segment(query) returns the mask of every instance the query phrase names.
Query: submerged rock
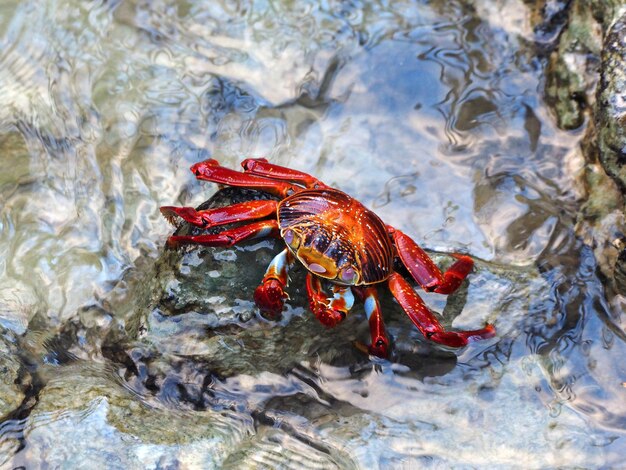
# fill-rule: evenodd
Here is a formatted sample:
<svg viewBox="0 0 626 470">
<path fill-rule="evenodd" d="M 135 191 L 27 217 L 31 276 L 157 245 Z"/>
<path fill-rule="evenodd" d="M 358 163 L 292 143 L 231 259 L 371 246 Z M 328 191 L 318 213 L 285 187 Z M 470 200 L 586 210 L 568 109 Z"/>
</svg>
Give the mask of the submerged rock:
<svg viewBox="0 0 626 470">
<path fill-rule="evenodd" d="M 0 336 L 0 417 L 5 418 L 9 414 L 15 411 L 22 403 L 25 397 L 25 390 L 28 380 L 28 374 L 24 371 L 21 363 L 19 359 L 19 351 L 14 338 L 4 330 Z"/>
<path fill-rule="evenodd" d="M 44 371 L 51 375 L 23 429 L 27 445 L 11 462 L 13 467 L 21 466 L 28 468 L 44 463 L 52 467 L 79 468 L 83 467 L 126 468 L 166 467 L 173 465 L 191 468 L 216 468 L 229 453 L 232 447 L 246 440 L 251 433 L 251 422 L 229 412 L 198 412 L 172 411 L 156 403 L 145 401 L 131 391 L 120 387 L 114 370 L 91 363 L 90 367 L 73 366 Z"/>
<path fill-rule="evenodd" d="M 2 328 L 0 332 L 0 417 L 2 424 L 0 428 L 0 467 L 4 467 L 9 457 L 21 447 L 19 428 L 16 424 L 22 410 L 27 409 L 31 401 L 27 396 L 31 386 L 32 379 L 30 373 L 21 361 L 22 355 L 16 339 L 13 334 Z"/>
</svg>

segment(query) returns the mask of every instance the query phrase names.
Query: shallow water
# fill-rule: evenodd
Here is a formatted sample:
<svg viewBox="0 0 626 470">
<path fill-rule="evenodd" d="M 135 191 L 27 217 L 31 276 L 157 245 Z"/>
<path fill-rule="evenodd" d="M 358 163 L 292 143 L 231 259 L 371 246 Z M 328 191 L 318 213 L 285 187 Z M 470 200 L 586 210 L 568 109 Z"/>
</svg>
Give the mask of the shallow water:
<svg viewBox="0 0 626 470">
<path fill-rule="evenodd" d="M 537 467 L 622 465 L 625 447 L 626 404 L 625 335 L 621 326 L 624 299 L 605 293 L 592 251 L 575 236 L 574 227 L 582 196 L 577 178 L 583 161 L 578 145 L 585 128 L 572 132 L 559 131 L 541 96 L 544 62 L 534 54 L 528 14 L 521 2 L 292 2 L 101 1 L 4 1 L 0 9 L 0 321 L 4 338 L 0 356 L 17 371 L 18 403 L 1 396 L 0 457 L 6 467 L 89 466 L 100 464 L 113 468 L 179 467 L 396 468 L 491 465 Z M 430 250 L 439 264 L 450 263 L 445 253 L 464 251 L 478 262 L 467 287 L 451 298 L 430 294 L 423 297 L 454 328 L 475 328 L 493 321 L 499 335 L 455 353 L 427 344 L 387 295 L 382 295 L 388 326 L 399 350 L 395 362 L 364 357 L 351 344 L 367 330 L 360 306 L 340 327 L 327 332 L 304 307 L 301 273 L 294 273 L 290 301 L 280 323 L 258 317 L 251 296 L 277 246 L 267 242 L 229 250 L 191 250 L 181 258 L 163 249 L 171 228 L 157 211 L 160 205 L 199 205 L 217 190 L 214 184 L 196 182 L 188 167 L 209 156 L 234 169 L 244 157 L 260 157 L 310 173 L 354 196 Z"/>
</svg>

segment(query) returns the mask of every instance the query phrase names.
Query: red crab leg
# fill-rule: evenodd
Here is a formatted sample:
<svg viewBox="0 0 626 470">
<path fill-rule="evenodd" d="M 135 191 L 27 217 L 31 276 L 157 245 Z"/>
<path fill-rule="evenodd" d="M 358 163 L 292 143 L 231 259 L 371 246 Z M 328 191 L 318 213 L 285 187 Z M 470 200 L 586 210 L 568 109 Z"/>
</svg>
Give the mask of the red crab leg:
<svg viewBox="0 0 626 470">
<path fill-rule="evenodd" d="M 285 249 L 274 258 L 268 267 L 261 284 L 256 289 L 254 295 L 255 302 L 261 311 L 273 317 L 277 317 L 282 311 L 285 299 L 289 298 L 285 292 L 288 282 L 288 271 L 294 261 L 294 257 L 288 249 Z"/>
<path fill-rule="evenodd" d="M 350 288 L 336 285 L 333 286 L 334 297 L 327 298 L 322 289 L 320 279 L 309 272 L 306 278 L 306 285 L 310 309 L 321 323 L 328 327 L 333 327 L 343 320 L 350 309 L 351 309 L 354 302 L 354 298 Z"/>
<path fill-rule="evenodd" d="M 300 188 L 284 181 L 275 180 L 251 174 L 239 172 L 222 166 L 214 159 L 209 159 L 202 162 L 197 163 L 191 166 L 191 170 L 196 176 L 199 179 L 232 186 L 243 187 L 265 191 L 283 198 L 290 194 L 299 190 Z"/>
<path fill-rule="evenodd" d="M 248 158 L 241 163 L 246 173 L 267 177 L 279 180 L 283 180 L 297 182 L 302 184 L 307 188 L 324 188 L 328 186 L 307 173 L 270 163 L 265 158 Z"/>
<path fill-rule="evenodd" d="M 435 264 L 422 248 L 421 248 L 409 237 L 400 231 L 392 227 L 388 227 L 389 231 L 392 236 L 399 255 L 402 261 L 413 277 L 425 291 L 443 294 L 449 294 L 455 291 L 460 285 L 472 269 L 473 265 L 473 261 L 469 256 L 456 254 L 452 255 L 458 260 L 453 264 L 443 273 Z"/>
<path fill-rule="evenodd" d="M 197 210 L 191 207 L 184 207 L 164 206 L 160 208 L 162 215 L 172 223 L 175 217 L 179 217 L 187 222 L 202 228 L 237 222 L 250 219 L 257 219 L 269 216 L 276 213 L 278 203 L 273 200 L 254 200 L 223 207 L 197 211 Z"/>
<path fill-rule="evenodd" d="M 222 246 L 232 246 L 242 241 L 252 239 L 267 237 L 278 237 L 280 233 L 277 220 L 265 220 L 238 227 L 215 234 L 204 234 L 188 236 L 170 236 L 167 241 L 168 246 L 175 247 L 181 244 L 198 244 L 215 247 Z"/>
<path fill-rule="evenodd" d="M 451 347 L 463 347 L 470 341 L 490 338 L 495 335 L 495 328 L 491 324 L 482 329 L 467 331 L 445 331 L 439 322 L 406 280 L 402 276 L 397 273 L 393 273 L 388 280 L 389 287 L 393 295 L 400 304 L 413 323 L 427 339 Z"/>
<path fill-rule="evenodd" d="M 372 286 L 365 288 L 354 288 L 355 291 L 363 301 L 366 315 L 369 323 L 371 339 L 371 344 L 366 350 L 371 354 L 383 358 L 387 358 L 389 353 L 389 340 L 386 334 L 380 305 L 376 288 Z"/>
</svg>

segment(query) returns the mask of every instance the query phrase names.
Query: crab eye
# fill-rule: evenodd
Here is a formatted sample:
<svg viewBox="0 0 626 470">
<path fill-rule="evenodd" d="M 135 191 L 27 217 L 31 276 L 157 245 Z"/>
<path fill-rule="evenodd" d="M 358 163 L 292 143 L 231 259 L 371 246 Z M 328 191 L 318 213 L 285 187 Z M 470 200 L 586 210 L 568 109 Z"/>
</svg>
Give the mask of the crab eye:
<svg viewBox="0 0 626 470">
<path fill-rule="evenodd" d="M 346 283 L 351 283 L 355 281 L 357 277 L 357 273 L 353 267 L 348 267 L 341 270 L 339 276 L 340 280 Z"/>
<path fill-rule="evenodd" d="M 299 239 L 296 235 L 292 230 L 286 230 L 283 235 L 284 240 L 292 249 L 296 249 L 299 245 Z"/>
</svg>

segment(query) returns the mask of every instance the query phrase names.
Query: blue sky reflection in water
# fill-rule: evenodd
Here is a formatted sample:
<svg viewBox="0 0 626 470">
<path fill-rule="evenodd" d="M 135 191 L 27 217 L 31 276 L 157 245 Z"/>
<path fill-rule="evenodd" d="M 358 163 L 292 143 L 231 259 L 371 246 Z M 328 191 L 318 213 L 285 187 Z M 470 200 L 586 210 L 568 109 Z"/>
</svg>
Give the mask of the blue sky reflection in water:
<svg viewBox="0 0 626 470">
<path fill-rule="evenodd" d="M 541 97 L 543 62 L 534 55 L 528 13 L 521 2 L 256 2 L 132 1 L 92 2 L 50 1 L 5 1 L 0 8 L 0 319 L 5 339 L 3 354 L 22 366 L 23 402 L 18 409 L 7 407 L 0 429 L 0 450 L 4 465 L 31 467 L 104 463 L 118 469 L 174 464 L 188 468 L 269 466 L 335 468 L 376 468 L 491 464 L 536 467 L 621 465 L 624 452 L 624 334 L 620 328 L 621 298 L 606 298 L 593 254 L 573 233 L 582 191 L 577 176 L 583 162 L 578 145 L 584 129 L 569 133 L 557 129 Z M 184 266 L 191 280 L 195 268 L 217 286 L 199 306 L 181 303 L 173 316 L 154 303 L 166 289 L 181 289 L 174 281 L 163 288 L 154 279 L 163 260 L 163 242 L 172 229 L 158 214 L 159 205 L 198 205 L 215 191 L 214 185 L 197 183 L 187 168 L 210 155 L 234 169 L 244 157 L 263 157 L 313 174 L 354 196 L 431 251 L 438 263 L 450 262 L 444 254 L 461 249 L 477 258 L 477 268 L 464 292 L 450 298 L 424 294 L 425 299 L 452 327 L 467 328 L 494 321 L 499 337 L 454 354 L 426 344 L 387 295 L 383 299 L 388 325 L 406 361 L 371 361 L 355 352 L 351 342 L 365 321 L 359 307 L 341 328 L 325 332 L 303 307 L 301 286 L 292 283 L 292 300 L 281 323 L 269 323 L 256 316 L 251 295 L 275 247 L 270 243 L 187 257 Z"/>
</svg>

